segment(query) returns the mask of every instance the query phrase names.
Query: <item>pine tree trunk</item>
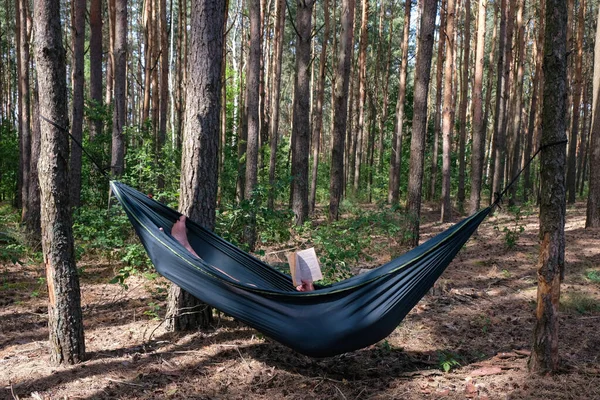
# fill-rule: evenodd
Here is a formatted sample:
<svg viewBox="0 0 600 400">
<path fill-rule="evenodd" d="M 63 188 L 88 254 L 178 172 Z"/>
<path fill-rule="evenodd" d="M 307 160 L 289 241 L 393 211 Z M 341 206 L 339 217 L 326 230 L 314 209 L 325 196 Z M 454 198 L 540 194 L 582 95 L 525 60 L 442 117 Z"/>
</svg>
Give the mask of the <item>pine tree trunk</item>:
<svg viewBox="0 0 600 400">
<path fill-rule="evenodd" d="M 246 104 L 248 129 L 247 132 L 245 182 L 244 199 L 251 199 L 257 183 L 258 159 L 259 137 L 260 122 L 259 121 L 259 96 L 261 45 L 260 20 L 260 0 L 249 0 L 250 34 L 250 51 L 248 57 L 247 94 L 247 100 Z M 244 231 L 244 239 L 251 251 L 255 249 L 256 235 L 255 217 L 252 213 L 250 222 L 246 227 Z"/>
<path fill-rule="evenodd" d="M 189 69 L 187 74 L 185 123 L 182 158 L 181 196 L 179 206 L 180 212 L 210 230 L 214 229 L 218 178 L 217 173 L 218 163 L 221 69 L 223 49 L 223 29 L 225 10 L 225 0 L 203 0 L 192 3 L 190 30 Z M 169 292 L 167 319 L 167 329 L 177 331 L 208 327 L 212 320 L 211 308 L 173 284 Z"/>
<path fill-rule="evenodd" d="M 90 39 L 89 50 L 90 56 L 89 79 L 91 106 L 94 111 L 93 115 L 90 119 L 90 141 L 102 133 L 103 125 L 102 117 L 97 113 L 101 110 L 102 100 L 102 51 L 102 0 L 90 0 Z"/>
<path fill-rule="evenodd" d="M 353 180 L 353 191 L 356 195 L 358 191 L 360 180 L 363 151 L 363 147 L 367 137 L 366 116 L 366 98 L 367 94 L 366 69 L 366 64 L 368 40 L 368 34 L 367 30 L 369 10 L 369 0 L 363 0 L 362 9 L 358 69 L 358 78 L 359 82 L 358 91 L 359 95 L 358 100 L 358 124 L 356 130 L 356 137 L 355 158 Z"/>
<path fill-rule="evenodd" d="M 314 110 L 313 127 L 313 151 L 312 155 L 313 159 L 310 195 L 309 202 L 309 211 L 312 213 L 315 207 L 318 171 L 320 148 L 323 123 L 323 112 L 324 92 L 326 72 L 327 54 L 327 46 L 330 34 L 329 15 L 329 0 L 324 0 L 323 4 L 324 18 L 324 33 L 322 41 L 319 65 L 319 72 L 316 105 Z"/>
<path fill-rule="evenodd" d="M 160 71 L 159 91 L 160 95 L 159 121 L 158 132 L 157 151 L 159 176 L 158 177 L 157 188 L 164 188 L 164 176 L 161 172 L 163 168 L 163 164 L 162 160 L 163 156 L 163 148 L 166 141 L 168 110 L 168 103 L 169 85 L 168 81 L 169 73 L 169 58 L 168 37 L 169 27 L 167 24 L 167 15 L 166 0 L 159 0 L 160 22 L 160 62 L 161 66 Z"/>
<path fill-rule="evenodd" d="M 82 144 L 83 132 L 84 104 L 84 86 L 85 82 L 84 69 L 85 35 L 85 24 L 86 0 L 74 0 L 72 3 L 72 44 L 73 50 L 72 73 L 73 98 L 72 103 L 72 119 L 71 132 L 75 140 Z M 71 207 L 80 207 L 81 190 L 82 150 L 76 143 L 72 142 L 71 146 L 70 159 Z"/>
<path fill-rule="evenodd" d="M 390 160 L 389 186 L 388 193 L 388 202 L 393 205 L 399 202 L 400 172 L 402 155 L 402 137 L 404 118 L 404 105 L 406 97 L 406 88 L 408 57 L 408 50 L 410 27 L 411 1 L 405 1 L 405 9 L 403 31 L 402 54 L 399 81 L 398 95 L 392 144 L 393 145 Z"/>
<path fill-rule="evenodd" d="M 296 225 L 302 225 L 308 217 L 308 162 L 310 134 L 310 76 L 309 69 L 311 61 L 312 21 L 312 11 L 314 4 L 314 0 L 299 0 L 297 4 L 296 23 L 297 32 L 296 39 L 296 68 L 293 119 L 293 133 L 294 141 L 292 149 L 292 184 L 293 188 L 292 207 L 295 216 L 294 221 Z"/>
<path fill-rule="evenodd" d="M 441 124 L 442 116 L 441 109 L 443 94 L 442 84 L 445 55 L 446 31 L 446 4 L 447 0 L 441 0 L 440 17 L 440 26 L 438 34 L 438 42 L 436 68 L 436 100 L 434 110 L 434 131 L 432 156 L 430 170 L 430 184 L 427 198 L 432 201 L 436 195 L 438 165 L 439 147 L 439 139 L 441 135 Z"/>
<path fill-rule="evenodd" d="M 453 118 L 454 109 L 453 94 L 453 84 L 452 80 L 454 69 L 455 38 L 454 33 L 455 7 L 455 0 L 447 0 L 446 27 L 446 57 L 444 71 L 444 91 L 443 106 L 442 125 L 443 147 L 442 186 L 441 222 L 448 222 L 451 220 L 452 210 L 450 195 L 450 189 L 451 147 L 452 143 L 454 119 Z"/>
<path fill-rule="evenodd" d="M 564 272 L 564 263 L 565 239 L 564 235 L 565 213 L 565 173 L 566 145 L 553 145 L 542 150 L 540 164 L 541 193 L 540 214 L 540 254 L 537 268 L 538 282 L 536 320 L 532 353 L 529 362 L 530 371 L 543 374 L 558 370 L 559 358 L 558 350 L 559 342 L 558 337 L 560 285 Z M 544 49 L 544 88 L 542 131 L 542 143 L 548 145 L 566 139 L 566 101 L 567 65 L 566 40 L 566 2 L 562 0 L 546 0 L 545 15 L 546 23 Z"/>
<path fill-rule="evenodd" d="M 105 106 L 110 107 L 113 103 L 113 96 L 114 92 L 113 88 L 114 84 L 114 73 L 115 55 L 114 51 L 115 47 L 116 3 L 116 0 L 108 0 L 109 37 L 108 56 L 106 72 L 106 82 L 105 101 L 104 99 Z"/>
<path fill-rule="evenodd" d="M 544 16 L 545 0 L 540 0 L 540 10 L 537 22 L 538 35 L 534 43 L 535 65 L 535 69 L 534 76 L 532 80 L 533 92 L 532 90 L 531 106 L 529 112 L 529 123 L 524 158 L 524 163 L 529 160 L 532 152 L 535 135 L 537 128 L 536 120 L 539 110 L 539 99 L 541 91 L 542 79 L 543 48 L 544 28 Z M 531 172 L 530 166 L 526 165 L 523 173 L 524 177 L 523 200 L 525 202 L 529 201 L 529 196 L 532 191 Z"/>
<path fill-rule="evenodd" d="M 470 0 L 465 0 L 465 16 L 463 41 L 463 59 L 462 68 L 461 95 L 459 122 L 460 127 L 459 146 L 459 177 L 457 199 L 458 207 L 461 213 L 464 209 L 465 193 L 465 184 L 466 154 L 467 118 L 468 92 L 470 62 L 470 43 L 471 37 L 470 33 L 471 15 Z"/>
<path fill-rule="evenodd" d="M 506 47 L 510 47 L 507 40 L 507 21 L 510 15 L 508 9 L 507 0 L 501 0 L 500 13 L 500 22 L 499 43 L 497 69 L 496 103 L 495 107 L 494 124 L 494 132 L 492 148 L 492 155 L 494 159 L 491 165 L 490 177 L 492 178 L 490 197 L 490 203 L 494 201 L 494 197 L 500 190 L 503 184 L 504 176 L 505 134 L 504 128 L 506 127 L 505 118 L 505 101 L 508 96 L 507 81 L 507 73 L 510 69 L 505 67 Z"/>
<path fill-rule="evenodd" d="M 127 54 L 127 0 L 115 0 L 115 37 L 113 53 L 114 57 L 113 71 L 114 73 L 114 103 L 113 120 L 111 169 L 113 176 L 120 177 L 124 172 L 124 132 L 126 117 L 126 92 Z"/>
<path fill-rule="evenodd" d="M 353 25 L 355 6 L 354 0 L 342 0 L 341 9 L 341 22 L 340 45 L 336 73 L 336 79 L 333 97 L 334 121 L 332 136 L 332 148 L 330 178 L 330 189 L 329 220 L 337 220 L 339 215 L 339 206 L 343 190 L 344 178 L 344 155 L 348 108 L 348 92 L 353 41 Z"/>
<path fill-rule="evenodd" d="M 477 33 L 475 61 L 475 69 L 473 95 L 473 116 L 472 133 L 471 174 L 470 211 L 471 215 L 480 209 L 483 166 L 483 158 L 485 146 L 485 129 L 486 125 L 482 119 L 483 109 L 482 95 L 483 85 L 483 76 L 485 45 L 486 15 L 487 9 L 485 0 L 479 0 L 478 12 Z"/>
<path fill-rule="evenodd" d="M 515 71 L 513 71 L 513 96 L 508 120 L 512 123 L 509 137 L 511 141 L 509 145 L 509 159 L 507 179 L 508 182 L 515 178 L 519 170 L 521 155 L 521 147 L 522 135 L 521 131 L 523 86 L 525 46 L 525 26 L 523 20 L 523 12 L 525 5 L 525 0 L 519 0 L 516 18 L 518 35 L 515 44 L 517 48 L 517 56 L 515 66 Z M 515 181 L 509 192 L 509 205 L 513 205 L 516 200 L 518 185 L 518 181 Z"/>
<path fill-rule="evenodd" d="M 586 228 L 600 228 L 600 7 L 599 9 L 598 20 L 596 30 L 596 34 L 594 54 L 593 91 L 592 110 L 592 128 L 590 132 L 590 140 L 589 163 L 590 167 L 589 180 L 589 191 L 587 205 Z"/>
<path fill-rule="evenodd" d="M 427 105 L 434 36 L 435 22 L 435 17 L 437 13 L 437 0 L 423 0 L 422 11 L 420 24 L 416 65 L 414 100 L 413 107 L 413 118 L 411 144 L 411 151 L 407 200 L 407 213 L 410 219 L 411 244 L 417 247 L 419 240 L 420 216 L 423 177 L 427 114 Z"/>
<path fill-rule="evenodd" d="M 19 116 L 18 115 L 19 124 L 21 156 L 19 169 L 21 178 L 21 184 L 20 203 L 22 207 L 22 220 L 25 221 L 27 216 L 28 199 L 30 179 L 31 149 L 30 85 L 29 78 L 29 61 L 30 57 L 28 27 L 29 14 L 28 9 L 28 1 L 24 0 L 20 0 L 15 12 L 19 14 L 19 32 L 17 32 L 19 45 L 18 72 Z"/>
<path fill-rule="evenodd" d="M 283 48 L 283 38 L 285 23 L 285 0 L 277 0 L 276 6 L 274 35 L 275 47 L 273 59 L 273 66 L 271 70 L 273 75 L 272 82 L 271 120 L 269 125 L 270 131 L 270 149 L 269 180 L 270 188 L 269 192 L 268 205 L 270 209 L 274 208 L 275 189 L 274 191 L 279 131 L 280 107 L 280 98 L 281 72 Z"/>
<path fill-rule="evenodd" d="M 577 144 L 580 119 L 582 87 L 582 64 L 583 52 L 584 32 L 585 0 L 581 0 L 579 5 L 578 22 L 578 32 L 576 42 L 575 65 L 572 83 L 573 89 L 573 109 L 571 129 L 570 132 L 567 171 L 566 179 L 568 195 L 568 203 L 571 204 L 575 203 L 577 190 L 576 183 L 577 151 Z"/>
<path fill-rule="evenodd" d="M 76 269 L 72 229 L 71 210 L 69 204 L 68 162 L 69 144 L 68 135 L 45 121 L 42 126 L 40 159 L 38 163 L 41 195 L 42 244 L 49 296 L 48 313 L 51 361 L 56 364 L 73 364 L 84 360 L 85 354 L 85 347 L 78 275 Z M 59 126 L 68 126 L 68 120 L 65 57 L 60 22 L 60 5 L 58 0 L 38 0 L 34 3 L 35 9 L 34 15 L 36 38 L 35 48 L 36 66 L 38 75 L 40 102 L 40 113 Z"/>
</svg>

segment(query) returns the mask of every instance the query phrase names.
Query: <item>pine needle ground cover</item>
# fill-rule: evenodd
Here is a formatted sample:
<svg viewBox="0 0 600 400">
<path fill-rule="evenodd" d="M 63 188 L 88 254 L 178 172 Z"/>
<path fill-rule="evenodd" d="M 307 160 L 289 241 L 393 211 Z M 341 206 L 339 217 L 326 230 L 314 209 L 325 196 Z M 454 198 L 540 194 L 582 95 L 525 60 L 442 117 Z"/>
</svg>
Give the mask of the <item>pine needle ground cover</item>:
<svg viewBox="0 0 600 400">
<path fill-rule="evenodd" d="M 488 219 L 456 258 L 431 293 L 426 296 L 389 338 L 371 347 L 332 358 L 314 359 L 297 354 L 222 314 L 210 331 L 176 335 L 163 331 L 167 281 L 155 276 L 124 233 L 119 249 L 106 252 L 89 241 L 79 260 L 88 360 L 74 367 L 49 366 L 46 299 L 44 272 L 36 252 L 18 247 L 18 239 L 11 233 L 12 252 L 0 261 L 0 398 L 58 398 L 145 399 L 169 398 L 296 399 L 374 398 L 379 399 L 465 399 L 547 399 L 600 398 L 600 364 L 598 360 L 600 308 L 600 236 L 597 231 L 584 229 L 585 217 L 582 206 L 569 209 L 566 230 L 567 270 L 561 300 L 561 372 L 553 377 L 530 377 L 526 365 L 531 344 L 536 292 L 535 265 L 538 248 L 536 212 L 503 211 Z M 370 225 L 366 220 L 390 218 L 373 210 L 348 210 L 349 232 L 363 233 L 371 225 L 370 237 L 360 244 L 360 251 L 329 237 L 326 222 L 317 223 L 323 244 L 321 254 L 330 254 L 326 247 L 348 247 L 348 270 L 338 269 L 341 274 L 380 264 L 404 251 L 400 232 L 387 235 L 376 227 L 386 225 L 383 220 Z M 277 263 L 281 251 L 317 238 L 306 231 L 293 231 L 287 243 L 266 243 L 259 249 L 267 261 Z M 438 211 L 425 211 L 422 241 L 448 227 L 437 222 Z M 1 232 L 14 232 L 17 219 L 3 213 Z M 121 281 L 113 280 L 129 268 Z"/>
</svg>

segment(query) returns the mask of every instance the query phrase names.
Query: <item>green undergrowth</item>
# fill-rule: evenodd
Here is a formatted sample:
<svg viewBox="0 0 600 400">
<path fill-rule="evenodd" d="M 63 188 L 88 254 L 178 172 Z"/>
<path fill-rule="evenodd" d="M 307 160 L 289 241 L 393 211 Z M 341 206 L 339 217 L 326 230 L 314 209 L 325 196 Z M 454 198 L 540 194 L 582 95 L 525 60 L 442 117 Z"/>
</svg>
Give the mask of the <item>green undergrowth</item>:
<svg viewBox="0 0 600 400">
<path fill-rule="evenodd" d="M 587 293 L 577 291 L 567 293 L 565 296 L 562 296 L 560 302 L 563 309 L 568 310 L 572 310 L 577 312 L 581 314 L 585 314 L 597 312 L 600 312 L 600 301 Z"/>
</svg>

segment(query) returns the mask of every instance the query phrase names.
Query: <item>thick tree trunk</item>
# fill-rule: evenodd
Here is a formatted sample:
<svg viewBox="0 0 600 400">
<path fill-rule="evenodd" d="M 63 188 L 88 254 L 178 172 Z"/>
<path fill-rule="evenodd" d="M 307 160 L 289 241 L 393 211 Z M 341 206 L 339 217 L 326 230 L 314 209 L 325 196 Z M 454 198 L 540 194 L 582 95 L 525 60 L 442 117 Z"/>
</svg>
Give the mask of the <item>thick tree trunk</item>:
<svg viewBox="0 0 600 400">
<path fill-rule="evenodd" d="M 338 58 L 336 73 L 336 79 L 333 98 L 334 122 L 332 136 L 332 149 L 330 179 L 330 189 L 329 220 L 338 220 L 339 206 L 342 194 L 344 181 L 344 155 L 348 108 L 348 90 L 350 75 L 351 58 L 353 41 L 353 25 L 355 4 L 355 0 L 342 0 L 341 9 L 341 20 L 340 47 Z"/>
<path fill-rule="evenodd" d="M 586 228 L 600 228 L 600 7 L 597 21 L 595 45 L 594 60 L 592 114 L 592 127 L 590 133 L 590 140 L 589 163 L 590 167 L 589 180 L 589 191 L 587 205 Z"/>
<path fill-rule="evenodd" d="M 455 41 L 454 31 L 455 9 L 455 0 L 447 0 L 446 27 L 446 57 L 444 71 L 444 91 L 443 106 L 442 125 L 443 147 L 442 186 L 441 222 L 446 222 L 450 221 L 452 213 L 452 209 L 450 197 L 450 189 L 451 147 L 452 143 L 454 119 L 453 118 L 454 113 L 453 88 L 452 76 L 454 71 L 454 63 Z"/>
<path fill-rule="evenodd" d="M 102 133 L 103 125 L 102 116 L 97 113 L 101 110 L 102 100 L 102 42 L 102 0 L 90 0 L 90 42 L 89 46 L 90 60 L 90 69 L 89 78 L 91 106 L 95 111 L 90 119 L 90 140 L 91 140 Z"/>
<path fill-rule="evenodd" d="M 411 151 L 407 200 L 407 213 L 410 219 L 411 244 L 417 247 L 419 240 L 420 216 L 423 177 L 427 114 L 427 105 L 434 36 L 435 18 L 437 11 L 437 0 L 423 0 L 422 12 L 420 24 L 416 65 L 414 100 L 413 107 L 413 118 L 411 144 Z"/>
<path fill-rule="evenodd" d="M 473 95 L 472 153 L 471 154 L 471 181 L 470 204 L 470 213 L 474 213 L 480 209 L 483 166 L 483 158 L 485 146 L 485 122 L 482 118 L 483 110 L 483 76 L 485 45 L 486 14 L 487 9 L 485 0 L 479 0 L 478 12 L 477 33 L 475 61 L 475 69 Z M 492 89 L 488 88 L 488 91 Z"/>
<path fill-rule="evenodd" d="M 42 127 L 40 159 L 38 163 L 41 195 L 42 241 L 49 297 L 48 314 L 51 356 L 52 362 L 58 364 L 72 364 L 82 361 L 85 356 L 85 348 L 79 282 L 76 268 L 72 230 L 71 210 L 69 204 L 68 164 L 69 140 L 68 135 L 45 121 Z M 35 50 L 39 86 L 40 104 L 40 113 L 60 126 L 68 126 L 68 120 L 65 58 L 60 21 L 60 5 L 58 0 L 36 0 L 34 17 L 36 37 Z"/>
<path fill-rule="evenodd" d="M 314 110 L 313 129 L 313 152 L 311 185 L 309 203 L 309 210 L 312 214 L 315 208 L 318 170 L 322 128 L 323 124 L 323 113 L 324 91 L 326 73 L 327 53 L 327 46 L 330 34 L 329 13 L 329 0 L 324 0 L 323 4 L 325 28 L 321 46 L 321 50 L 319 64 L 319 69 L 318 84 L 316 100 L 316 106 Z"/>
<path fill-rule="evenodd" d="M 457 197 L 457 204 L 460 211 L 464 211 L 465 191 L 466 148 L 467 124 L 468 86 L 469 82 L 469 70 L 472 68 L 470 64 L 470 36 L 471 15 L 470 0 L 465 0 L 465 16 L 463 42 L 463 61 L 462 65 L 461 96 L 459 118 L 460 133 L 459 140 L 459 177 Z"/>
<path fill-rule="evenodd" d="M 71 132 L 75 140 L 82 144 L 83 132 L 84 102 L 84 79 L 85 25 L 86 0 L 73 0 L 72 5 L 72 44 L 73 50 L 72 73 L 73 96 L 72 105 L 72 119 Z M 76 143 L 72 142 L 71 147 L 70 159 L 71 207 L 80 207 L 81 190 L 82 150 Z"/>
<path fill-rule="evenodd" d="M 400 174 L 402 151 L 402 137 L 404 118 L 404 105 L 406 97 L 406 86 L 408 58 L 408 49 L 410 30 L 411 1 L 405 0 L 405 9 L 403 31 L 402 54 L 399 81 L 398 95 L 392 144 L 392 150 L 390 160 L 389 182 L 388 195 L 388 202 L 391 204 L 397 204 L 399 200 Z"/>
<path fill-rule="evenodd" d="M 190 27 L 190 40 L 188 80 L 186 86 L 186 104 L 184 136 L 182 154 L 182 165 L 181 194 L 179 206 L 180 211 L 209 230 L 214 229 L 218 177 L 217 175 L 218 161 L 221 67 L 223 48 L 223 27 L 225 11 L 225 0 L 203 0 L 192 3 Z M 208 327 L 212 320 L 212 313 L 210 307 L 200 302 L 188 293 L 173 284 L 169 292 L 167 319 L 167 329 L 176 331 Z"/>
<path fill-rule="evenodd" d="M 540 202 L 540 254 L 537 268 L 538 282 L 536 320 L 534 331 L 533 347 L 529 364 L 530 371 L 542 374 L 557 370 L 559 361 L 558 346 L 558 313 L 560 294 L 560 285 L 564 272 L 564 263 L 565 239 L 564 235 L 565 213 L 565 170 L 566 152 L 565 145 L 552 145 L 542 150 L 540 164 L 541 193 Z M 542 144 L 549 145 L 566 139 L 566 101 L 567 65 L 566 42 L 566 2 L 562 0 L 547 0 L 545 10 L 546 23 L 544 49 L 544 88 L 542 131 Z"/>
<path fill-rule="evenodd" d="M 292 207 L 295 216 L 294 221 L 296 225 L 302 225 L 308 217 L 308 162 L 310 134 L 310 75 L 309 70 L 311 58 L 312 11 L 314 4 L 314 0 L 299 0 L 297 4 L 296 23 L 297 32 L 296 41 L 296 67 L 293 120 L 293 133 L 294 141 L 292 149 L 292 184 L 293 188 Z"/>
<path fill-rule="evenodd" d="M 268 207 L 272 210 L 274 206 L 275 190 L 275 178 L 279 132 L 280 106 L 280 98 L 281 72 L 283 48 L 283 38 L 285 23 L 285 0 L 277 0 L 276 6 L 274 35 L 275 47 L 273 59 L 273 65 L 271 71 L 273 75 L 271 80 L 272 84 L 271 119 L 269 126 L 270 146 L 269 181 L 270 188 L 269 190 Z"/>
<path fill-rule="evenodd" d="M 115 37 L 113 54 L 114 56 L 114 105 L 113 118 L 111 172 L 116 177 L 120 177 L 124 172 L 124 132 L 126 117 L 126 92 L 127 54 L 127 0 L 116 0 L 115 5 Z"/>
</svg>

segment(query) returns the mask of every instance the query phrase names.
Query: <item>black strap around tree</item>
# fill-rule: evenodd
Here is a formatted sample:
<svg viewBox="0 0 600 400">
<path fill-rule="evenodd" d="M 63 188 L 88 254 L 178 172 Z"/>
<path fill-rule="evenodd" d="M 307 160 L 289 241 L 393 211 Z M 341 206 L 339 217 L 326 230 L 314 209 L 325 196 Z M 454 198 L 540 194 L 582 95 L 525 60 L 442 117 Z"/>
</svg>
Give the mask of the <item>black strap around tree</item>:
<svg viewBox="0 0 600 400">
<path fill-rule="evenodd" d="M 73 141 L 83 152 L 96 167 L 101 174 L 106 178 L 110 180 L 110 176 L 106 172 L 106 170 L 101 167 L 96 161 L 86 150 L 82 145 L 71 133 L 67 128 L 61 126 L 55 122 L 51 120 L 40 114 L 40 118 L 42 119 L 56 128 L 68 134 Z"/>
<path fill-rule="evenodd" d="M 546 144 L 540 146 L 538 149 L 531 157 L 523 167 L 513 178 L 505 188 L 499 194 L 498 192 L 494 193 L 495 201 L 491 205 L 492 208 L 495 207 L 501 208 L 499 207 L 503 197 L 506 193 L 512 186 L 516 182 L 520 175 L 531 163 L 542 150 L 546 148 L 554 146 L 568 143 L 567 139 L 563 140 Z"/>
</svg>

